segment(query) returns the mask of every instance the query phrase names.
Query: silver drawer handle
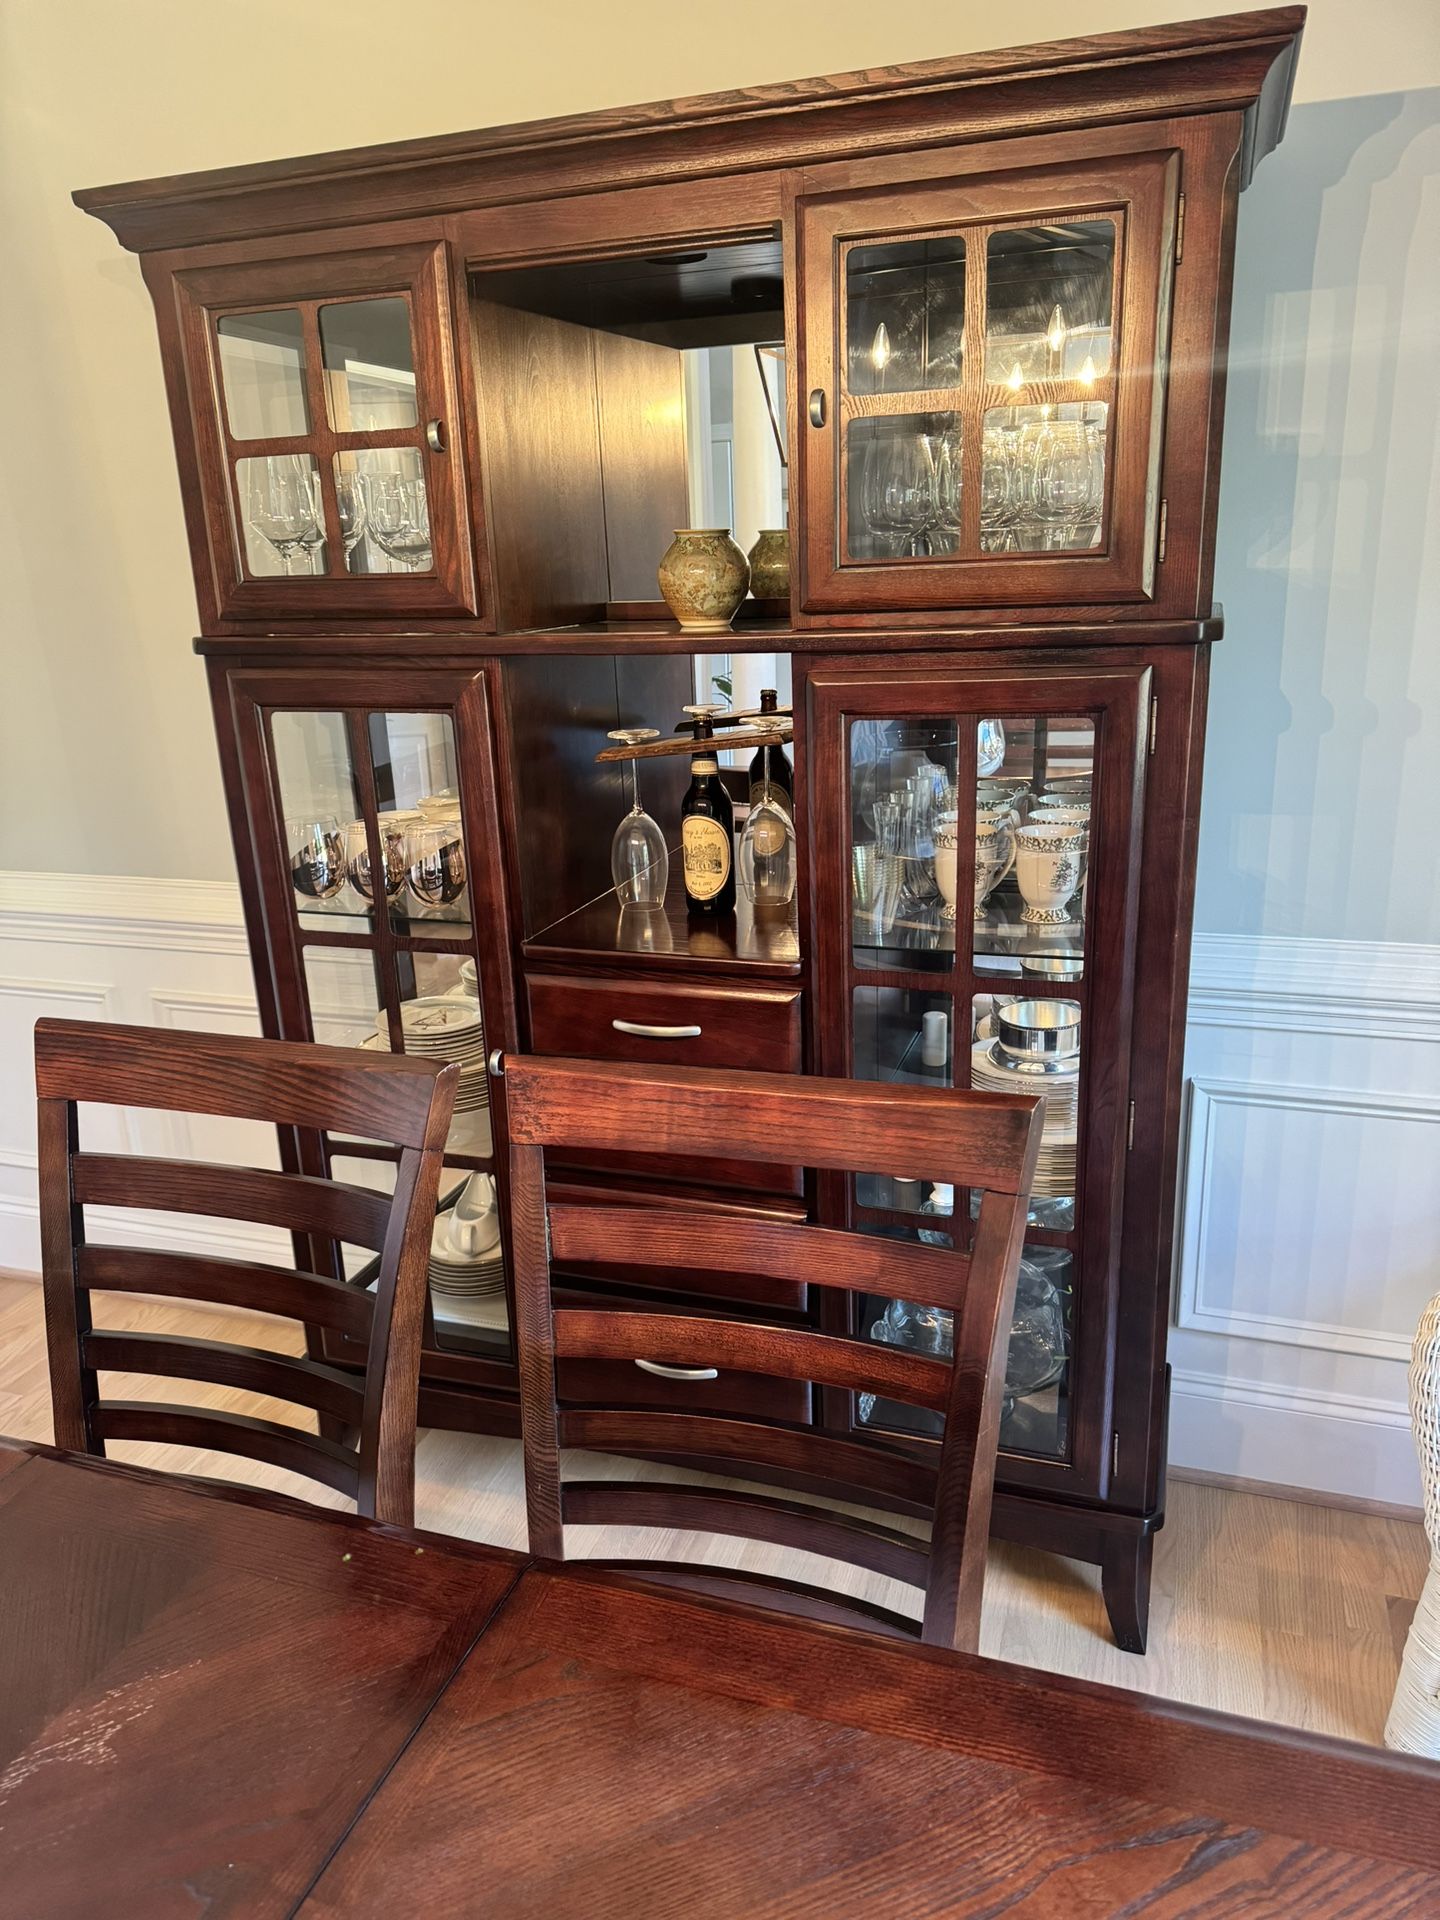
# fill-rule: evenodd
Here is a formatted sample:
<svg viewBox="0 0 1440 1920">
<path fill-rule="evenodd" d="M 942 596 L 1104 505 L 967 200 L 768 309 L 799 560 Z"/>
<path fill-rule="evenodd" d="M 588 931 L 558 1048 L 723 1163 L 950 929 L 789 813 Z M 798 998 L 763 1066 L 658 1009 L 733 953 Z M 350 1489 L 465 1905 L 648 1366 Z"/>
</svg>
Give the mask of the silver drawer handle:
<svg viewBox="0 0 1440 1920">
<path fill-rule="evenodd" d="M 611 1022 L 614 1031 L 634 1036 L 657 1039 L 683 1039 L 700 1037 L 702 1033 L 701 1025 L 658 1025 L 633 1022 L 617 1018 Z"/>
<path fill-rule="evenodd" d="M 663 1378 L 688 1381 L 712 1380 L 718 1378 L 718 1369 L 711 1367 L 684 1367 L 655 1362 L 644 1358 L 636 1358 L 634 1363 L 638 1368 Z"/>
</svg>

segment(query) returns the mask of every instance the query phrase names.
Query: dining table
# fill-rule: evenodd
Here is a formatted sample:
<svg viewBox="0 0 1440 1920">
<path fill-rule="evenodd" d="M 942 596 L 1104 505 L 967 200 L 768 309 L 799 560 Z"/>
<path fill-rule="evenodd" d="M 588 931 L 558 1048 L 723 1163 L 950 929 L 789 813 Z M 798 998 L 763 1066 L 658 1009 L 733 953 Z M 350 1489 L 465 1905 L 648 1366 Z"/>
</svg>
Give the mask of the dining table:
<svg viewBox="0 0 1440 1920">
<path fill-rule="evenodd" d="M 678 1591 L 635 1572 L 534 1561 L 526 1555 L 23 1443 L 0 1441 L 0 1914 L 7 1920 L 221 1920 L 221 1916 L 335 1916 L 737 1920 L 737 1916 L 971 1916 L 973 1920 L 1298 1916 L 1430 1920 L 1440 1914 L 1440 1766 L 1049 1673 Z"/>
</svg>

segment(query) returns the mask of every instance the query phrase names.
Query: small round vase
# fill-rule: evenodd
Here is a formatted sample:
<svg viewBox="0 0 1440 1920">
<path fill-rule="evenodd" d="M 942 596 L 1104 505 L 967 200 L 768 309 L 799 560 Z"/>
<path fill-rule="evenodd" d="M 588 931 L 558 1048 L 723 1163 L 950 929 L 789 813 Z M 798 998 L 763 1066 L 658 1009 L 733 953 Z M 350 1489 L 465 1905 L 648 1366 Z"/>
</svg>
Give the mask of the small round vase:
<svg viewBox="0 0 1440 1920">
<path fill-rule="evenodd" d="M 746 594 L 750 576 L 746 558 L 725 529 L 678 529 L 658 568 L 658 582 L 662 594 L 683 632 L 719 633 L 728 632 L 734 615 Z"/>
<path fill-rule="evenodd" d="M 757 599 L 790 599 L 790 549 L 788 529 L 763 530 L 749 553 L 750 577 L 750 592 Z"/>
</svg>

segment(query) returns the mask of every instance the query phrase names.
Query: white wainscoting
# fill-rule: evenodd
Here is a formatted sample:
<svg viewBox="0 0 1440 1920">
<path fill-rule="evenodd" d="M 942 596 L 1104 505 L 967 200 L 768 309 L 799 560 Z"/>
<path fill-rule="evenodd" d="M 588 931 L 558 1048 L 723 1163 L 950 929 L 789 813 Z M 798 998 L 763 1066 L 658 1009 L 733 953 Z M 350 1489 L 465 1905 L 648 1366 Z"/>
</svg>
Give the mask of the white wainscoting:
<svg viewBox="0 0 1440 1920">
<path fill-rule="evenodd" d="M 1195 940 L 1187 1063 L 1187 1113 L 1174 1296 L 1171 1458 L 1178 1465 L 1393 1503 L 1419 1500 L 1405 1401 L 1406 1360 L 1412 1327 L 1440 1279 L 1440 949 L 1201 935 Z M 47 1014 L 237 1032 L 258 1031 L 237 893 L 225 884 L 82 876 L 0 873 L 0 1248 L 0 1267 L 25 1270 L 38 1265 L 31 1054 L 33 1022 Z M 273 1160 L 273 1142 L 263 1128 L 138 1113 L 92 1115 L 93 1138 L 134 1150 Z M 284 1259 L 282 1237 L 179 1219 L 139 1220 L 118 1210 L 100 1224 L 107 1237 Z M 338 972 L 323 985 L 336 1028 L 353 1021 L 356 985 Z"/>
</svg>

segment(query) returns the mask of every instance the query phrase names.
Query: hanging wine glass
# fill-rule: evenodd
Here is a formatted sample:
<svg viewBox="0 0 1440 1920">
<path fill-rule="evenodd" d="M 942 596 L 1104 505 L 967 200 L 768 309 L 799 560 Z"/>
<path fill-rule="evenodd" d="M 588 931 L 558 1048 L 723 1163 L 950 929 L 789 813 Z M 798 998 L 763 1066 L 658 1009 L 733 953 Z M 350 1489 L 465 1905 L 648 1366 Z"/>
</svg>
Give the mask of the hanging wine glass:
<svg viewBox="0 0 1440 1920">
<path fill-rule="evenodd" d="M 622 906 L 657 907 L 663 905 L 668 884 L 669 856 L 665 838 L 658 824 L 641 806 L 638 778 L 638 760 L 633 758 L 629 762 L 632 808 L 618 825 L 612 841 L 611 870 L 617 896 Z M 608 738 L 634 747 L 658 737 L 658 728 L 628 728 L 609 731 Z"/>
<path fill-rule="evenodd" d="M 365 509 L 369 532 L 381 551 L 411 572 L 431 566 L 432 552 L 428 499 L 423 477 L 409 478 L 393 473 L 365 475 Z"/>
<path fill-rule="evenodd" d="M 759 798 L 752 802 L 739 846 L 738 873 L 743 892 L 753 905 L 787 906 L 794 896 L 796 884 L 795 830 L 789 807 L 783 803 L 783 790 L 773 785 L 770 776 L 770 737 L 763 744 L 762 780 Z M 785 729 L 784 719 L 771 724 L 757 717 L 754 726 L 774 738 Z"/>
<path fill-rule="evenodd" d="M 344 885 L 347 875 L 345 841 L 336 818 L 331 815 L 309 820 L 286 820 L 286 840 L 292 883 L 303 904 L 334 897 Z"/>
</svg>

